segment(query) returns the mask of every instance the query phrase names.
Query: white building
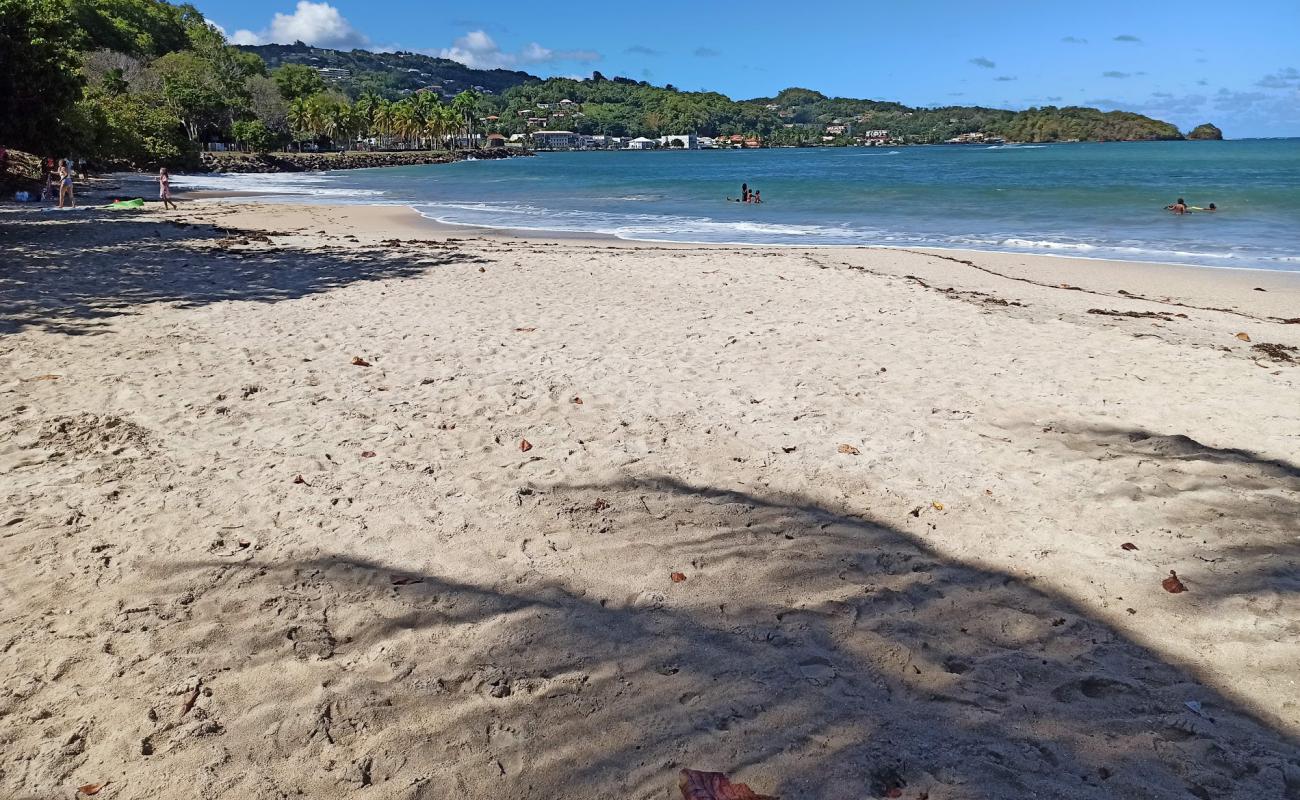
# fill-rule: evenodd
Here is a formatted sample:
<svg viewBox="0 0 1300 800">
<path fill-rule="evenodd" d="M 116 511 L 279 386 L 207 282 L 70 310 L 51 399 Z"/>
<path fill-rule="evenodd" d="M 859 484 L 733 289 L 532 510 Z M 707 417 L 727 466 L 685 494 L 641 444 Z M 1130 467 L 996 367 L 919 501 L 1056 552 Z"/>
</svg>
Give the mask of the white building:
<svg viewBox="0 0 1300 800">
<path fill-rule="evenodd" d="M 626 149 L 633 150 L 649 150 L 656 149 L 658 145 L 657 141 L 643 137 L 638 137 L 627 142 Z"/>
<path fill-rule="evenodd" d="M 582 144 L 582 137 L 571 131 L 536 131 L 531 134 L 532 142 L 534 149 L 547 149 L 551 150 L 578 149 Z"/>
<path fill-rule="evenodd" d="M 661 147 L 671 149 L 680 149 L 695 150 L 700 149 L 700 143 L 697 135 L 693 133 L 688 134 L 663 136 L 659 138 L 658 142 Z"/>
</svg>

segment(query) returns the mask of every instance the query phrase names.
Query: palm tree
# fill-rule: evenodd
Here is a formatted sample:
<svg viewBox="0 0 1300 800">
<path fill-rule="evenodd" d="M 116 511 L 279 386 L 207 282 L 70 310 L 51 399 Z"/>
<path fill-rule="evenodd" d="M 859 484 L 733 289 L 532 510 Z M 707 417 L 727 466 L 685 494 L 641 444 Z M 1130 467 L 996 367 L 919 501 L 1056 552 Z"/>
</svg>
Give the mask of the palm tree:
<svg viewBox="0 0 1300 800">
<path fill-rule="evenodd" d="M 419 92 L 413 96 L 413 105 L 417 130 L 421 133 L 425 132 L 438 113 L 441 106 L 439 98 L 431 92 Z M 430 146 L 432 150 L 433 143 L 431 140 Z"/>
<path fill-rule="evenodd" d="M 360 97 L 353 106 L 356 127 L 355 132 L 366 136 L 373 135 L 374 121 L 375 114 L 379 107 L 384 101 L 377 95 L 372 92 L 367 92 Z"/>
<path fill-rule="evenodd" d="M 413 140 L 418 136 L 422 126 L 422 121 L 414 102 L 405 99 L 395 104 L 392 110 L 393 120 L 393 132 L 401 138 L 409 146 Z"/>
<path fill-rule="evenodd" d="M 468 140 L 472 140 L 473 123 L 478 111 L 478 107 L 482 96 L 476 91 L 472 89 L 462 91 L 452 100 L 452 108 L 456 110 L 463 122 L 463 127 Z"/>
<path fill-rule="evenodd" d="M 381 99 L 374 109 L 371 119 L 371 129 L 373 133 L 389 138 L 394 132 L 394 104 L 386 100 Z"/>
<path fill-rule="evenodd" d="M 350 141 L 357 125 L 357 116 L 351 106 L 344 102 L 338 102 L 322 107 L 323 131 L 336 144 L 342 142 L 344 152 L 348 150 Z"/>
<path fill-rule="evenodd" d="M 306 99 L 299 97 L 291 101 L 287 110 L 287 119 L 292 133 L 299 143 L 299 150 L 301 151 L 301 139 L 307 134 L 311 119 L 311 107 Z"/>
</svg>

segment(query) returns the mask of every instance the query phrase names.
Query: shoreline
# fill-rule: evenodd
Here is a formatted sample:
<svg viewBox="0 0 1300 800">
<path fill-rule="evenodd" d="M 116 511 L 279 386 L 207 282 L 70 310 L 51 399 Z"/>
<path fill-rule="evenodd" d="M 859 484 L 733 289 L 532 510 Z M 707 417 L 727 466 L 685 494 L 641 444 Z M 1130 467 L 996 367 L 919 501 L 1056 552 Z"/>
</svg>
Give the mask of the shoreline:
<svg viewBox="0 0 1300 800">
<path fill-rule="evenodd" d="M 929 247 L 910 248 L 887 245 L 781 245 L 705 242 L 697 243 L 627 239 L 610 234 L 513 229 L 444 222 L 429 217 L 408 204 L 360 203 L 336 204 L 273 199 L 263 204 L 270 214 L 272 209 L 291 209 L 293 214 L 315 207 L 329 208 L 331 213 L 350 218 L 349 210 L 367 209 L 355 230 L 381 234 L 398 229 L 451 236 L 470 235 L 493 240 L 624 248 L 638 250 L 655 248 L 704 252 L 723 250 L 746 252 L 897 253 L 922 253 L 964 261 L 983 260 L 1012 280 L 1035 280 L 1045 284 L 1066 282 L 1115 299 L 1127 299 L 1114 289 L 1122 285 L 1128 291 L 1146 297 L 1158 298 L 1168 296 L 1168 283 L 1191 291 L 1198 305 L 1220 307 L 1218 292 L 1228 290 L 1239 305 L 1263 302 L 1274 316 L 1285 318 L 1300 316 L 1300 271 L 1139 261 L 1059 254 Z M 202 202 L 219 208 L 228 204 L 258 206 L 257 198 L 223 196 L 204 198 Z M 242 209 L 234 213 L 243 225 L 249 211 Z M 254 217 L 263 216 L 261 211 L 252 211 Z"/>
<path fill-rule="evenodd" d="M 1300 262 L 1295 262 L 1295 267 L 1238 265 L 1226 263 L 1199 263 L 1157 258 L 1127 258 L 1122 255 L 1094 255 L 1068 251 L 1079 249 L 1074 246 L 1045 247 L 1041 250 L 1025 250 L 921 244 L 903 245 L 863 243 L 838 244 L 828 243 L 717 241 L 684 241 L 650 238 L 628 238 L 616 233 L 592 231 L 571 231 L 541 228 L 515 228 L 476 223 L 445 221 L 426 214 L 418 209 L 419 204 L 406 201 L 383 203 L 361 201 L 342 203 L 330 196 L 313 195 L 309 192 L 263 192 L 242 189 L 232 190 L 195 189 L 192 196 L 213 199 L 227 197 L 260 198 L 271 204 L 300 199 L 313 204 L 317 202 L 328 205 L 393 205 L 409 208 L 427 219 L 432 224 L 491 231 L 505 231 L 522 238 L 536 237 L 604 239 L 670 245 L 813 249 L 842 249 L 865 248 L 911 249 L 968 253 L 988 253 L 1011 256 L 1048 257 L 1112 263 L 1118 262 L 1204 269 L 1258 272 L 1300 273 Z M 1204 260 L 1230 260 L 1232 256 L 1203 255 Z"/>
</svg>

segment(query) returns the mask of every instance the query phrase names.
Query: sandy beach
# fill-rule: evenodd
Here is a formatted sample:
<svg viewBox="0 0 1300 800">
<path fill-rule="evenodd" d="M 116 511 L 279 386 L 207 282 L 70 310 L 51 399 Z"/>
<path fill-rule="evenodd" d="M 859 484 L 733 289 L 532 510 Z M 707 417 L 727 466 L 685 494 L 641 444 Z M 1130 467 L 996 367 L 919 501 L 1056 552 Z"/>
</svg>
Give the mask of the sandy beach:
<svg viewBox="0 0 1300 800">
<path fill-rule="evenodd" d="M 437 226 L 400 207 L 271 204 L 242 199 L 189 201 L 174 213 L 0 212 L 0 796 L 69 797 L 87 783 L 116 798 L 675 798 L 681 768 L 716 770 L 779 798 L 1300 798 L 1300 273 L 1222 270 L 973 252 L 699 246 L 534 238 Z"/>
</svg>

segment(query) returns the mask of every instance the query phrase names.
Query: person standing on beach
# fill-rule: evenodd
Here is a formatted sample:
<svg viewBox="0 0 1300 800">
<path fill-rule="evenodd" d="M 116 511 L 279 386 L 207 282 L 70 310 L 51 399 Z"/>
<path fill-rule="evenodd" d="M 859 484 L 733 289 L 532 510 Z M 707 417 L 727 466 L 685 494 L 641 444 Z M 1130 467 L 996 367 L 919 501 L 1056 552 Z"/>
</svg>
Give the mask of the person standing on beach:
<svg viewBox="0 0 1300 800">
<path fill-rule="evenodd" d="M 75 201 L 72 175 L 65 163 L 60 163 L 58 168 L 59 184 L 58 208 L 64 208 L 65 198 L 69 208 L 75 208 Z"/>
<path fill-rule="evenodd" d="M 170 183 L 170 178 L 167 168 L 161 167 L 157 179 L 160 186 L 160 199 L 164 204 L 165 209 L 176 209 L 179 207 L 171 200 Z"/>
</svg>

